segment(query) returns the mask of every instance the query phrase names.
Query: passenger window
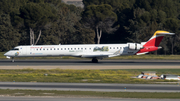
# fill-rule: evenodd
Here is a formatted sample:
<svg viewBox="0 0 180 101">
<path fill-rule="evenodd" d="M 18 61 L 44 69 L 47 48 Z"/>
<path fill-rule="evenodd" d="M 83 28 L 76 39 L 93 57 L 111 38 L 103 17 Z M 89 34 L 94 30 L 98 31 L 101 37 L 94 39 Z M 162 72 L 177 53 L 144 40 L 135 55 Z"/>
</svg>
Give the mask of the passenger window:
<svg viewBox="0 0 180 101">
<path fill-rule="evenodd" d="M 73 50 L 73 48 L 70 49 Z"/>
<path fill-rule="evenodd" d="M 112 48 L 115 49 L 115 47 Z"/>
<path fill-rule="evenodd" d="M 79 51 L 79 48 L 78 49 Z"/>
<path fill-rule="evenodd" d="M 76 50 L 76 48 L 73 49 Z"/>
<path fill-rule="evenodd" d="M 118 47 L 117 48 L 118 50 Z"/>
<path fill-rule="evenodd" d="M 39 50 L 37 49 L 36 49 L 37 51 Z"/>
<path fill-rule="evenodd" d="M 55 47 L 54 50 L 56 50 Z"/>
<path fill-rule="evenodd" d="M 80 49 L 83 50 L 83 48 Z"/>
<path fill-rule="evenodd" d="M 63 50 L 63 48 L 60 49 Z"/>
<path fill-rule="evenodd" d="M 49 49 L 52 50 L 52 48 Z"/>
<path fill-rule="evenodd" d="M 47 49 L 48 51 L 48 48 Z"/>
<path fill-rule="evenodd" d="M 91 50 L 91 48 L 88 49 Z"/>
<path fill-rule="evenodd" d="M 63 49 L 66 50 L 66 48 Z"/>
<path fill-rule="evenodd" d="M 111 47 L 110 48 L 111 50 Z"/>
<path fill-rule="evenodd" d="M 45 50 L 44 48 L 43 50 Z"/>
<path fill-rule="evenodd" d="M 85 49 L 86 51 L 86 48 Z"/>
<path fill-rule="evenodd" d="M 59 48 L 56 49 L 59 50 Z"/>
<path fill-rule="evenodd" d="M 69 48 L 68 49 L 69 51 Z"/>
</svg>

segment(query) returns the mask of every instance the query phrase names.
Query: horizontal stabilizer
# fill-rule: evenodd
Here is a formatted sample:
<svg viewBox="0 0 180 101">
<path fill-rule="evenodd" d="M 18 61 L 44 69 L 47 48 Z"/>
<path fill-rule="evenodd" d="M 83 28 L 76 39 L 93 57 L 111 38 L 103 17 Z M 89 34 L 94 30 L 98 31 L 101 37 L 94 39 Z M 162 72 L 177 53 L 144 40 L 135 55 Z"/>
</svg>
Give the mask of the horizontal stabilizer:
<svg viewBox="0 0 180 101">
<path fill-rule="evenodd" d="M 176 33 L 169 33 L 160 32 L 156 33 L 156 35 L 174 35 Z"/>
<path fill-rule="evenodd" d="M 156 31 L 152 37 L 143 45 L 146 46 L 153 46 L 158 47 L 161 41 L 165 35 L 173 35 L 176 33 L 170 33 L 166 31 Z"/>
</svg>

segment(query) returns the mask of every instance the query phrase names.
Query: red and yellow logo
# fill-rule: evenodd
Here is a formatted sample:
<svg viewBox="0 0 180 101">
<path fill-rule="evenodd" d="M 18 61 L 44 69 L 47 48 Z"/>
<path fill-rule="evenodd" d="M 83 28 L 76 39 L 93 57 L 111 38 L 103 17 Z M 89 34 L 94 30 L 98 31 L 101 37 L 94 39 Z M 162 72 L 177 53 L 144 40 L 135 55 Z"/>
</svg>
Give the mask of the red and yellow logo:
<svg viewBox="0 0 180 101">
<path fill-rule="evenodd" d="M 17 52 L 16 51 L 15 56 L 18 56 L 19 54 L 19 52 Z"/>
</svg>

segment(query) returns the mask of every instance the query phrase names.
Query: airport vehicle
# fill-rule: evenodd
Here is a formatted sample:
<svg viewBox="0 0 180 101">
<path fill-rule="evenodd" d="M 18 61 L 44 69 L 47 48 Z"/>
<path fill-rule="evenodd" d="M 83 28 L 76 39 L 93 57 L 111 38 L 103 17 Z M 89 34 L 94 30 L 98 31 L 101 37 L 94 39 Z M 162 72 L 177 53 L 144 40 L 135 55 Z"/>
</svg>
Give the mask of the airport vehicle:
<svg viewBox="0 0 180 101">
<path fill-rule="evenodd" d="M 140 55 L 148 53 L 152 51 L 155 51 L 161 48 L 159 45 L 165 34 L 166 35 L 173 35 L 176 33 L 170 33 L 166 31 L 156 31 L 152 37 L 146 42 L 136 43 L 117 44 L 87 44 L 69 45 L 60 45 L 62 44 L 56 45 L 34 45 L 18 46 L 7 52 L 4 55 L 8 58 L 12 57 L 12 62 L 14 62 L 14 57 L 45 57 L 50 56 L 48 57 L 59 56 L 69 56 L 87 58 L 92 58 L 92 62 L 95 63 L 99 62 L 98 61 L 98 59 L 103 59 L 103 58 L 119 56 L 126 55 Z"/>
</svg>

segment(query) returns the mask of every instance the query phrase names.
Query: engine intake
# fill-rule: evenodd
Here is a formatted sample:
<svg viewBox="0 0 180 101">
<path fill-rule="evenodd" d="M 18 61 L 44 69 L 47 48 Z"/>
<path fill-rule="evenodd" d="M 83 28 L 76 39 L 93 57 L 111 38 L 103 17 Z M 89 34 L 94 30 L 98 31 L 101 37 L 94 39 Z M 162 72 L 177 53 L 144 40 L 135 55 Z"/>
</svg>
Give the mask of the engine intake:
<svg viewBox="0 0 180 101">
<path fill-rule="evenodd" d="M 128 48 L 132 50 L 137 50 L 145 48 L 143 46 L 143 45 L 136 43 L 128 43 Z"/>
</svg>

